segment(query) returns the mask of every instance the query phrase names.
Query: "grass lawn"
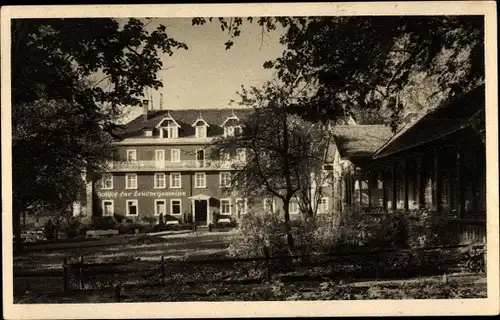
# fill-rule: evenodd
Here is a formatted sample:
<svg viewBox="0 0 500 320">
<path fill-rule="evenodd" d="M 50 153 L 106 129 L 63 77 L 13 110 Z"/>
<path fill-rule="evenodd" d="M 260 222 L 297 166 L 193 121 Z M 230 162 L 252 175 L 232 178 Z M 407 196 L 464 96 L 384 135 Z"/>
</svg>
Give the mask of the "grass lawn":
<svg viewBox="0 0 500 320">
<path fill-rule="evenodd" d="M 360 299 L 451 298 L 485 297 L 487 288 L 484 283 L 476 284 L 476 280 L 485 276 L 478 274 L 467 280 L 454 275 L 452 290 L 447 285 L 435 287 L 431 282 L 421 285 L 410 282 L 404 286 L 391 280 L 406 279 L 403 275 L 389 277 L 391 284 L 371 280 L 366 272 L 356 281 L 344 274 L 342 270 L 354 270 L 368 263 L 365 257 L 357 257 L 355 262 L 347 260 L 300 262 L 288 263 L 277 261 L 277 269 L 271 268 L 271 283 L 262 282 L 266 267 L 264 262 L 253 262 L 214 264 L 190 264 L 182 261 L 227 257 L 227 250 L 233 233 L 226 232 L 159 235 L 145 235 L 122 237 L 120 243 L 115 242 L 97 246 L 95 241 L 90 245 L 71 246 L 27 252 L 14 256 L 14 298 L 17 303 L 42 303 L 115 302 L 113 284 L 122 283 L 122 302 L 173 301 L 214 301 L 277 300 Z M 109 273 L 102 273 L 90 268 L 85 276 L 89 284 L 84 291 L 63 292 L 61 263 L 65 257 L 75 261 L 82 255 L 85 262 L 117 262 L 121 260 L 128 260 L 119 273 L 115 268 Z M 331 287 L 323 288 L 325 282 L 335 281 L 334 272 L 340 273 L 340 278 L 353 285 L 346 288 Z M 166 286 L 159 285 L 159 263 L 162 253 L 166 260 Z M 413 277 L 419 282 L 424 279 Z M 382 280 L 379 274 L 376 279 Z"/>
<path fill-rule="evenodd" d="M 149 261 L 151 265 L 159 261 L 162 253 L 166 259 L 194 259 L 212 256 L 226 256 L 230 232 L 215 232 L 213 233 L 200 233 L 176 234 L 165 236 L 155 236 L 141 235 L 122 238 L 121 243 L 114 243 L 104 246 L 95 246 L 96 241 L 88 242 L 88 248 L 83 242 L 78 248 L 72 244 L 63 248 L 28 251 L 14 256 L 14 287 L 15 295 L 25 294 L 27 290 L 31 294 L 62 291 L 62 262 L 65 257 L 72 261 L 76 261 L 82 254 L 85 262 L 108 262 L 126 259 L 131 257 L 145 262 Z M 103 239 L 104 243 L 109 239 Z"/>
</svg>

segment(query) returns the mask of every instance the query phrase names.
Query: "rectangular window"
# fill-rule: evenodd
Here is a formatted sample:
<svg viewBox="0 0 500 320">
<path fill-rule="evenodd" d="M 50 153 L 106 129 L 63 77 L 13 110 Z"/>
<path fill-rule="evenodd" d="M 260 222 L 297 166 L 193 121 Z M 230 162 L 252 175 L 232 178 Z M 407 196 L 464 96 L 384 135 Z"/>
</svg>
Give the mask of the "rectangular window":
<svg viewBox="0 0 500 320">
<path fill-rule="evenodd" d="M 126 215 L 131 216 L 137 216 L 138 214 L 138 200 L 126 200 Z"/>
<path fill-rule="evenodd" d="M 298 214 L 299 212 L 299 208 L 298 201 L 296 200 L 291 200 L 289 204 L 289 213 L 292 214 Z"/>
<path fill-rule="evenodd" d="M 174 125 L 168 127 L 166 127 L 165 134 L 166 134 L 166 138 L 171 139 L 179 138 L 178 137 L 178 127 Z"/>
<path fill-rule="evenodd" d="M 237 199 L 236 200 L 236 206 L 237 214 L 246 214 L 248 209 L 248 203 L 247 199 L 239 198 Z"/>
<path fill-rule="evenodd" d="M 103 216 L 113 216 L 114 214 L 114 201 L 112 200 L 103 200 L 102 203 L 103 212 Z"/>
<path fill-rule="evenodd" d="M 133 173 L 134 174 L 126 174 L 126 189 L 137 189 L 137 174 Z"/>
<path fill-rule="evenodd" d="M 158 161 L 165 161 L 165 150 L 159 149 L 157 150 L 155 150 L 155 160 Z"/>
<path fill-rule="evenodd" d="M 173 188 L 181 188 L 181 173 L 175 172 L 177 173 L 172 172 L 174 173 L 170 173 L 170 187 Z"/>
<path fill-rule="evenodd" d="M 196 152 L 196 165 L 199 169 L 200 168 L 205 166 L 205 150 L 201 149 L 198 149 Z"/>
<path fill-rule="evenodd" d="M 325 187 L 329 185 L 330 179 L 330 175 L 329 171 L 325 170 L 322 171 L 321 182 L 322 186 Z"/>
<path fill-rule="evenodd" d="M 265 198 L 263 201 L 263 206 L 265 211 L 270 211 L 274 212 L 275 210 L 275 204 L 273 199 L 271 198 Z"/>
<path fill-rule="evenodd" d="M 322 197 L 319 202 L 318 207 L 318 212 L 321 213 L 327 213 L 329 209 L 328 204 L 328 200 L 330 200 L 326 197 Z"/>
<path fill-rule="evenodd" d="M 220 214 L 226 215 L 230 215 L 231 213 L 231 199 L 221 199 L 220 202 Z"/>
<path fill-rule="evenodd" d="M 205 188 L 206 186 L 206 175 L 205 173 L 201 173 L 197 172 L 199 173 L 195 173 L 195 188 Z"/>
<path fill-rule="evenodd" d="M 205 138 L 207 135 L 207 127 L 204 125 L 200 125 L 196 126 L 196 137 L 199 138 Z"/>
<path fill-rule="evenodd" d="M 224 128 L 225 134 L 226 137 L 230 137 L 234 136 L 234 127 L 232 126 L 228 126 Z"/>
<path fill-rule="evenodd" d="M 165 216 L 166 212 L 166 200 L 162 199 L 155 199 L 155 215 L 160 216 L 158 215 L 162 215 Z"/>
<path fill-rule="evenodd" d="M 113 189 L 113 175 L 111 174 L 104 174 L 102 178 L 102 185 L 101 189 Z"/>
<path fill-rule="evenodd" d="M 230 187 L 231 179 L 231 173 L 229 172 L 221 172 L 220 175 L 220 187 Z"/>
<path fill-rule="evenodd" d="M 174 162 L 180 162 L 180 150 L 178 149 L 171 149 L 171 161 Z"/>
<path fill-rule="evenodd" d="M 151 137 L 152 135 L 152 130 L 145 130 L 144 133 L 146 137 Z"/>
<path fill-rule="evenodd" d="M 182 213 L 181 200 L 179 199 L 172 199 L 170 203 L 170 211 L 172 215 L 179 215 Z"/>
<path fill-rule="evenodd" d="M 126 151 L 127 162 L 133 162 L 137 161 L 137 153 L 135 149 L 130 149 Z"/>
<path fill-rule="evenodd" d="M 166 188 L 165 173 L 155 173 L 154 176 L 154 188 Z"/>
<path fill-rule="evenodd" d="M 237 148 L 236 158 L 237 162 L 245 162 L 246 160 L 246 153 L 245 149 L 241 148 L 239 148 L 238 150 Z"/>
<path fill-rule="evenodd" d="M 234 135 L 236 136 L 240 136 L 242 134 L 242 130 L 241 126 L 235 126 L 233 130 L 234 130 Z"/>
</svg>

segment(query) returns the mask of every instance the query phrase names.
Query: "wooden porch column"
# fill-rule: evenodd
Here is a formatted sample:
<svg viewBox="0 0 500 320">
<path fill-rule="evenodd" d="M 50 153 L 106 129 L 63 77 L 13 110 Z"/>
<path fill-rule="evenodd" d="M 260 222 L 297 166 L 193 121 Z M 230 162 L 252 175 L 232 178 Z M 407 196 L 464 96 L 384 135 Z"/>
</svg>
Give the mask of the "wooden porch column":
<svg viewBox="0 0 500 320">
<path fill-rule="evenodd" d="M 433 197 L 432 206 L 432 210 L 440 212 L 440 206 L 441 208 L 440 201 L 441 201 L 440 196 L 439 187 L 440 189 L 440 184 L 439 163 L 439 155 L 437 152 L 434 157 L 433 167 L 434 171 L 434 175 L 432 187 Z"/>
<path fill-rule="evenodd" d="M 416 161 L 416 184 L 415 188 L 416 192 L 416 199 L 418 208 L 421 209 L 424 207 L 424 195 L 422 181 L 422 158 L 418 157 Z"/>
<path fill-rule="evenodd" d="M 456 185 L 455 189 L 456 193 L 456 200 L 455 202 L 457 213 L 460 219 L 463 219 L 464 207 L 464 195 L 463 197 L 464 192 L 462 174 L 462 161 L 461 156 L 462 150 L 459 144 L 456 149 L 456 159 L 455 174 L 456 182 L 455 180 Z"/>
<path fill-rule="evenodd" d="M 397 208 L 397 200 L 396 202 L 397 196 L 397 190 L 396 171 L 396 167 L 397 163 L 395 161 L 392 165 L 392 206 L 391 206 L 393 210 L 396 210 Z"/>
<path fill-rule="evenodd" d="M 370 174 L 368 176 L 367 184 L 368 190 L 367 188 L 368 202 L 368 208 L 370 208 L 372 207 L 371 190 L 372 186 L 370 182 L 373 182 L 372 176 L 370 175 L 374 174 L 370 172 Z"/>
<path fill-rule="evenodd" d="M 387 179 L 386 168 L 383 168 L 383 171 L 380 173 L 382 181 L 382 191 L 383 209 L 386 210 L 387 210 L 387 194 L 386 196 L 387 188 Z"/>
<path fill-rule="evenodd" d="M 363 201 L 362 192 L 362 188 L 363 178 L 358 178 L 357 181 L 358 179 L 359 193 L 359 206 L 361 209 Z"/>
<path fill-rule="evenodd" d="M 404 159 L 404 182 L 403 180 L 404 188 L 404 210 L 407 211 L 409 210 L 409 195 L 408 176 L 408 163 L 407 159 Z"/>
</svg>

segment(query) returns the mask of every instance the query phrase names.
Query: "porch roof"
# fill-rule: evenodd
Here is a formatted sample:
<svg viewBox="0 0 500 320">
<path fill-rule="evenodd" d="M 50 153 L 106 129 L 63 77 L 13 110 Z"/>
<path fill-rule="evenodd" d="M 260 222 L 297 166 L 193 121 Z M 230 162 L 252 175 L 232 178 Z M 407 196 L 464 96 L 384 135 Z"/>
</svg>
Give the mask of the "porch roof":
<svg viewBox="0 0 500 320">
<path fill-rule="evenodd" d="M 197 194 L 199 195 L 194 195 L 188 198 L 188 199 L 193 200 L 208 200 L 212 197 L 202 194 Z"/>
<path fill-rule="evenodd" d="M 383 125 L 336 125 L 331 129 L 340 155 L 342 158 L 346 158 L 350 160 L 354 163 L 370 159 L 373 153 L 387 141 L 392 135 L 390 127 Z"/>
<path fill-rule="evenodd" d="M 438 140 L 469 126 L 473 120 L 479 117 L 484 117 L 485 89 L 483 85 L 456 99 L 450 103 L 443 105 L 424 115 L 419 119 L 414 122 L 409 124 L 404 127 L 374 153 L 373 159 L 380 159 L 433 141 Z"/>
</svg>

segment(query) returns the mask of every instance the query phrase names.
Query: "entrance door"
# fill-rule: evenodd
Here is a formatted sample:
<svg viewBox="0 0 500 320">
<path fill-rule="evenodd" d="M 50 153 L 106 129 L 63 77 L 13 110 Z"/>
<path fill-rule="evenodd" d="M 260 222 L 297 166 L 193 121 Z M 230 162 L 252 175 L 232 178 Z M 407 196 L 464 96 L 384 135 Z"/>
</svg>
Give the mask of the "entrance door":
<svg viewBox="0 0 500 320">
<path fill-rule="evenodd" d="M 155 160 L 156 168 L 162 169 L 165 168 L 165 150 L 156 150 L 155 153 Z"/>
<path fill-rule="evenodd" d="M 195 203 L 195 223 L 198 225 L 206 225 L 207 223 L 207 211 L 208 205 L 207 200 L 196 200 Z"/>
</svg>

